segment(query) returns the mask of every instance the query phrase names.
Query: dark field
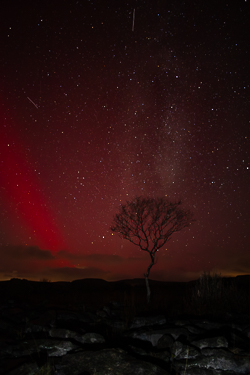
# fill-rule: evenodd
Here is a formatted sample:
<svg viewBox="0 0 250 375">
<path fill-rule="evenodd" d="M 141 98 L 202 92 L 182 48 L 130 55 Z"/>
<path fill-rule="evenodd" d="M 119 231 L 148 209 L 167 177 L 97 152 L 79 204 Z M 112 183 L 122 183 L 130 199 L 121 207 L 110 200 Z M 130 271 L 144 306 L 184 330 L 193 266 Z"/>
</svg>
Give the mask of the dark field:
<svg viewBox="0 0 250 375">
<path fill-rule="evenodd" d="M 78 280 L 71 282 L 50 282 L 44 281 L 38 282 L 25 280 L 15 279 L 0 282 L 0 305 L 11 300 L 24 304 L 49 308 L 55 307 L 64 308 L 69 308 L 72 310 L 95 310 L 111 303 L 116 302 L 123 306 L 124 313 L 130 315 L 138 315 L 162 313 L 168 316 L 197 315 L 219 315 L 227 313 L 237 313 L 250 314 L 250 275 L 240 276 L 233 278 L 222 278 L 218 276 L 205 275 L 204 277 L 198 280 L 185 283 L 183 282 L 161 282 L 150 280 L 151 296 L 151 302 L 147 305 L 146 298 L 146 288 L 144 279 L 125 280 L 113 282 L 109 282 L 99 279 L 88 279 Z"/>
</svg>

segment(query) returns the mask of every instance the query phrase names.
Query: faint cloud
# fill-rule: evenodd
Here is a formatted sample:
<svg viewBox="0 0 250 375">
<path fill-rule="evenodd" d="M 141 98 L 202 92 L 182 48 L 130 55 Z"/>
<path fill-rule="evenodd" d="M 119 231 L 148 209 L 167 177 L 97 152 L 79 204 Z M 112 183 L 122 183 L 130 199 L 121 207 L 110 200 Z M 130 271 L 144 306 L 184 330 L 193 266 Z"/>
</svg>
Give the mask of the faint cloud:
<svg viewBox="0 0 250 375">
<path fill-rule="evenodd" d="M 11 258 L 12 260 L 15 259 L 21 260 L 30 259 L 50 260 L 55 259 L 55 258 L 49 250 L 41 250 L 39 247 L 35 246 L 2 246 L 0 249 L 1 256 L 5 259 Z"/>
<path fill-rule="evenodd" d="M 75 254 L 69 252 L 65 250 L 60 251 L 55 254 L 56 258 L 61 258 L 69 260 L 75 263 L 79 262 L 79 263 L 83 264 L 96 263 L 94 264 L 99 263 L 103 265 L 108 265 L 123 264 L 135 262 L 140 262 L 145 258 L 145 254 L 142 255 L 144 256 L 138 257 L 128 257 L 130 258 L 123 257 L 119 255 L 113 254 L 103 254 L 97 253 L 87 254 L 83 254 L 79 253 Z M 147 254 L 146 256 L 149 260 L 150 259 Z"/>
<path fill-rule="evenodd" d="M 73 254 L 65 250 L 60 250 L 62 251 L 57 252 L 56 257 L 67 259 L 76 262 L 93 262 L 110 263 L 114 264 L 116 263 L 120 263 L 124 261 L 124 258 L 121 257 L 117 255 L 109 254 L 97 254 L 99 253 L 91 254 L 82 254 L 76 253 L 78 254 Z"/>
</svg>

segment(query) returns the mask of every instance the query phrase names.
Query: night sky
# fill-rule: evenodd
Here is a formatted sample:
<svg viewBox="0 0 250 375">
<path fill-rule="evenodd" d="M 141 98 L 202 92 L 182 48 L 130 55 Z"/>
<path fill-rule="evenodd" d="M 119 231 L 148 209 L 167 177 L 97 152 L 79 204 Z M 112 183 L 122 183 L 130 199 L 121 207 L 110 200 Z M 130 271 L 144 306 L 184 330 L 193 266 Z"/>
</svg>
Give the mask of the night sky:
<svg viewBox="0 0 250 375">
<path fill-rule="evenodd" d="M 189 209 L 194 213 L 195 223 L 177 234 L 157 253 L 158 257 L 150 275 L 152 279 L 171 281 L 185 281 L 197 278 L 206 270 L 232 276 L 250 273 L 249 206 L 250 180 L 250 130 L 249 23 L 250 11 L 249 2 L 244 0 L 207 2 L 201 1 L 171 1 L 35 0 L 31 1 L 3 0 L 1 4 L 0 27 L 0 101 L 0 280 L 16 277 L 30 279 L 69 280 L 92 277 L 108 280 L 143 277 L 150 262 L 149 255 L 111 231 L 112 219 L 120 204 L 139 195 L 154 197 L 166 196 L 173 201 L 181 199 L 183 208 Z"/>
</svg>

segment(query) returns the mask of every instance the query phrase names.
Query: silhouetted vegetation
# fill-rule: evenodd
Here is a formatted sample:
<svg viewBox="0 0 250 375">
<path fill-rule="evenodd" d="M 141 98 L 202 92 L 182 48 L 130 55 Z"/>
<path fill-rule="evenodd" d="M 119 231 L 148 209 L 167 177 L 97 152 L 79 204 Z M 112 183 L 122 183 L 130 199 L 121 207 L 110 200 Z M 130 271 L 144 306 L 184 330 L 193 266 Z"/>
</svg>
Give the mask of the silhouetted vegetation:
<svg viewBox="0 0 250 375">
<path fill-rule="evenodd" d="M 165 197 L 153 199 L 155 198 L 135 197 L 132 201 L 128 201 L 119 208 L 119 213 L 115 215 L 111 229 L 112 231 L 117 233 L 121 237 L 140 247 L 140 249 L 149 253 L 151 260 L 151 262 L 145 274 L 145 278 L 147 290 L 147 301 L 149 304 L 151 291 L 150 290 L 148 280 L 149 274 L 152 267 L 155 263 L 155 256 L 157 251 L 164 246 L 165 243 L 170 240 L 173 233 L 177 232 L 190 225 L 193 220 L 193 215 L 190 211 L 179 208 L 181 201 L 175 202 L 171 202 Z"/>
<path fill-rule="evenodd" d="M 188 313 L 198 315 L 207 315 L 218 316 L 226 314 L 243 313 L 250 313 L 250 297 L 247 288 L 237 285 L 237 278 L 224 278 L 220 275 L 216 273 L 212 274 L 204 272 L 194 284 L 185 298 L 185 311 Z"/>
<path fill-rule="evenodd" d="M 222 317 L 238 314 L 250 314 L 250 297 L 249 293 L 250 281 L 250 276 L 241 276 L 234 278 L 224 278 L 217 274 L 203 273 L 198 280 L 189 282 L 163 282 L 151 280 L 152 294 L 150 304 L 147 303 L 147 297 L 144 291 L 145 283 L 143 279 L 124 280 L 113 282 L 109 282 L 99 279 L 85 279 L 72 282 L 38 282 L 16 279 L 0 282 L 1 303 L 8 301 L 15 301 L 21 305 L 31 305 L 38 308 L 68 308 L 79 311 L 94 311 L 115 302 L 123 309 L 122 319 L 127 327 L 135 316 L 158 314 L 163 314 L 167 317 L 187 316 L 194 316 L 199 317 L 203 316 Z"/>
</svg>

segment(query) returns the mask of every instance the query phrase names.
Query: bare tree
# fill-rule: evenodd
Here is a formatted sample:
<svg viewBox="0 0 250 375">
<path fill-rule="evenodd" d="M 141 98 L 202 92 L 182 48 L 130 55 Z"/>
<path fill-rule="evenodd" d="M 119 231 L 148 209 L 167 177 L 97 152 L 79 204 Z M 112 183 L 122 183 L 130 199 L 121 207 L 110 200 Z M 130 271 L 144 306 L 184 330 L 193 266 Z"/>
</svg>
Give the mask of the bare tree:
<svg viewBox="0 0 250 375">
<path fill-rule="evenodd" d="M 120 206 L 119 213 L 114 216 L 111 231 L 117 232 L 120 237 L 125 239 L 140 247 L 144 251 L 148 252 L 151 258 L 151 262 L 144 275 L 147 289 L 147 300 L 149 303 L 151 293 L 148 280 L 149 274 L 152 267 L 155 263 L 155 257 L 156 253 L 166 242 L 170 240 L 172 234 L 179 231 L 188 226 L 194 221 L 191 211 L 179 208 L 181 201 L 175 202 L 174 203 L 170 201 L 165 197 L 156 199 L 140 196 L 131 201 L 128 201 L 124 204 Z"/>
</svg>

